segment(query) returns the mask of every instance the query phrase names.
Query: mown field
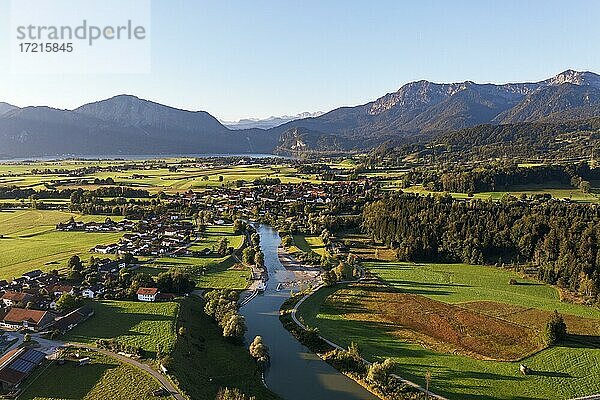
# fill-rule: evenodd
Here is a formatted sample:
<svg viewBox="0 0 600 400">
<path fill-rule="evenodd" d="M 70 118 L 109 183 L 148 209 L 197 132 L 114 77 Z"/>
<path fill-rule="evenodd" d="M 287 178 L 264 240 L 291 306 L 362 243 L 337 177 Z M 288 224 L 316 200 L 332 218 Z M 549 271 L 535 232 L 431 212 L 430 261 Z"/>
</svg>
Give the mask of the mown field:
<svg viewBox="0 0 600 400">
<path fill-rule="evenodd" d="M 165 302 L 151 303 L 135 301 L 98 301 L 89 302 L 96 314 L 88 320 L 67 333 L 62 340 L 70 342 L 93 344 L 96 340 L 114 338 L 124 343 L 141 347 L 151 356 L 156 353 L 158 344 L 166 353 L 174 348 L 176 337 L 175 327 L 179 304 L 175 302 Z"/>
<path fill-rule="evenodd" d="M 196 298 L 189 298 L 182 301 L 178 325 L 186 327 L 186 336 L 178 338 L 175 348 L 172 354 L 173 362 L 169 372 L 179 383 L 179 387 L 192 399 L 214 399 L 218 390 L 223 387 L 237 388 L 247 394 L 252 395 L 261 400 L 274 400 L 279 398 L 272 393 L 262 384 L 260 372 L 255 362 L 250 356 L 245 346 L 232 343 L 223 338 L 219 327 L 203 311 L 203 302 Z"/>
<path fill-rule="evenodd" d="M 98 185 L 81 185 L 78 181 L 83 180 L 92 181 L 96 178 L 103 179 L 112 178 L 116 184 L 147 189 L 154 194 L 159 191 L 174 192 L 233 184 L 242 180 L 249 184 L 257 178 L 278 178 L 284 183 L 317 182 L 316 176 L 311 174 L 298 174 L 297 170 L 286 165 L 270 165 L 252 164 L 221 166 L 214 166 L 200 162 L 183 167 L 176 170 L 169 170 L 170 166 L 176 165 L 182 159 L 173 158 L 165 160 L 164 168 L 157 168 L 158 160 L 154 160 L 147 168 L 129 169 L 125 171 L 103 171 L 75 177 L 71 177 L 50 172 L 46 173 L 31 174 L 32 169 L 45 170 L 64 169 L 69 170 L 86 167 L 124 165 L 137 163 L 130 161 L 69 161 L 14 164 L 0 164 L 0 185 L 13 185 L 21 187 L 43 188 L 49 184 L 59 188 L 76 187 L 83 187 L 89 189 L 96 189 Z"/>
<path fill-rule="evenodd" d="M 418 265 L 408 263 L 374 262 L 367 267 L 389 285 L 357 285 L 323 289 L 304 303 L 298 310 L 308 325 L 318 327 L 323 336 L 343 345 L 357 341 L 367 359 L 390 357 L 396 361 L 398 374 L 421 384 L 427 371 L 432 373 L 431 389 L 450 398 L 473 399 L 493 398 L 502 399 L 526 398 L 537 399 L 565 399 L 600 392 L 600 309 L 560 302 L 558 291 L 552 287 L 527 280 L 509 271 L 480 266 L 432 264 Z M 539 332 L 554 308 L 564 314 L 569 332 L 569 338 L 559 345 L 540 351 Z M 521 376 L 517 368 L 521 362 L 533 369 L 533 375 Z M 515 359 L 525 357 L 522 361 L 493 361 L 489 359 Z M 518 279 L 519 285 L 508 285 L 511 278 Z"/>
<path fill-rule="evenodd" d="M 78 367 L 76 362 L 68 361 L 62 366 L 54 363 L 44 370 L 42 365 L 41 374 L 36 370 L 30 379 L 24 383 L 25 390 L 18 399 L 34 400 L 69 399 L 98 400 L 112 399 L 135 400 L 142 398 L 153 398 L 152 392 L 162 386 L 152 376 L 139 369 L 97 352 L 85 351 L 80 351 L 81 356 L 89 356 L 91 360 L 90 364 Z"/>
<path fill-rule="evenodd" d="M 67 260 L 73 255 L 78 254 L 84 259 L 89 258 L 89 250 L 97 244 L 115 243 L 121 237 L 121 233 L 56 232 L 55 227 L 57 223 L 66 221 L 72 216 L 78 220 L 89 221 L 104 221 L 104 216 L 82 216 L 65 212 L 53 210 L 40 211 L 36 210 L 17 210 L 15 211 L 0 211 L 0 279 L 10 279 L 19 276 L 23 273 L 35 269 L 49 270 L 64 268 Z"/>
</svg>

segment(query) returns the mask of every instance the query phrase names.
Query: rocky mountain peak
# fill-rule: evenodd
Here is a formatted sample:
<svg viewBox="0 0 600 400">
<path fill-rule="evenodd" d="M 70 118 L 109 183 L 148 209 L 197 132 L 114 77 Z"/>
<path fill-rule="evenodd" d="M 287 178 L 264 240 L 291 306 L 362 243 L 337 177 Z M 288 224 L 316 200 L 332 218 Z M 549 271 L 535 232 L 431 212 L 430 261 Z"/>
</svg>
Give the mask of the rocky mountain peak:
<svg viewBox="0 0 600 400">
<path fill-rule="evenodd" d="M 543 82 L 548 85 L 559 85 L 567 83 L 583 86 L 592 86 L 600 88 L 600 75 L 587 71 L 577 71 L 570 69 L 560 73 L 553 77 Z"/>
</svg>

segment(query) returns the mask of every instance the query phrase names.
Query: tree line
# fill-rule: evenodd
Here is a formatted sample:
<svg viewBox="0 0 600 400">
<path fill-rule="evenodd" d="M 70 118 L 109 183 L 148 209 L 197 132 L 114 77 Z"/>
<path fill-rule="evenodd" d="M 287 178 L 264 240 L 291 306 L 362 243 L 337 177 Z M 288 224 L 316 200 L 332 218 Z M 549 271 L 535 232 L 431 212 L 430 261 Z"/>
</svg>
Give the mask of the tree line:
<svg viewBox="0 0 600 400">
<path fill-rule="evenodd" d="M 600 179 L 600 168 L 590 168 L 587 163 L 583 163 L 560 165 L 544 165 L 528 167 L 524 167 L 513 164 L 505 164 L 499 163 L 484 167 L 476 165 L 464 165 L 434 169 L 427 167 L 414 168 L 405 175 L 402 180 L 403 187 L 409 187 L 416 184 L 420 184 L 430 190 L 451 192 L 470 193 L 502 191 L 508 191 L 511 187 L 538 184 L 556 183 L 573 186 L 586 192 L 590 191 L 590 181 Z"/>
<path fill-rule="evenodd" d="M 477 200 L 465 201 L 455 200 L 450 195 L 436 196 L 420 196 L 401 192 L 371 203 L 365 207 L 363 214 L 363 228 L 376 240 L 382 241 L 396 250 L 398 259 L 407 261 L 460 262 L 475 264 L 507 263 L 522 267 L 526 264 L 537 268 L 538 279 L 576 292 L 590 299 L 597 298 L 600 288 L 600 207 L 593 205 L 569 203 L 551 199 L 541 200 L 520 200 L 513 197 L 507 197 L 499 202 Z"/>
</svg>

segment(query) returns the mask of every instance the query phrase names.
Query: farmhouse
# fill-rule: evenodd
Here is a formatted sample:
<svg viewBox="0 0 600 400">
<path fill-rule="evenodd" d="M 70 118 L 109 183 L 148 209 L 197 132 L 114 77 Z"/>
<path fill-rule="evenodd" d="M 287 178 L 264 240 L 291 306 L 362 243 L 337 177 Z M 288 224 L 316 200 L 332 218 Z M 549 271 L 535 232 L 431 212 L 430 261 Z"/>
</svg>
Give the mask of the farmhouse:
<svg viewBox="0 0 600 400">
<path fill-rule="evenodd" d="M 34 297 L 27 293 L 12 291 L 8 291 L 3 294 L 1 298 L 3 303 L 7 307 L 11 307 L 16 305 L 20 303 L 26 303 Z"/>
<path fill-rule="evenodd" d="M 159 292 L 157 288 L 148 288 L 140 287 L 136 292 L 138 300 L 143 301 L 149 302 L 153 302 L 156 301 L 156 297 Z"/>
<path fill-rule="evenodd" d="M 48 326 L 54 322 L 54 318 L 53 315 L 46 311 L 35 310 L 13 307 L 8 312 L 3 318 L 0 324 L 2 327 L 13 330 L 26 329 L 38 331 Z"/>
<path fill-rule="evenodd" d="M 83 289 L 81 293 L 83 297 L 90 298 L 92 299 L 104 293 L 104 289 L 102 285 L 97 284 L 91 286 L 84 289 Z"/>
<path fill-rule="evenodd" d="M 44 360 L 46 354 L 33 349 L 21 348 L 17 348 L 10 351 L 0 358 L 0 382 L 2 385 L 2 389 L 7 390 L 17 387 L 31 372 L 36 367 Z"/>
<path fill-rule="evenodd" d="M 73 286 L 69 285 L 60 284 L 56 284 L 51 286 L 47 288 L 48 293 L 52 294 L 55 296 L 59 296 L 66 293 L 70 294 L 74 294 L 74 290 Z"/>
<path fill-rule="evenodd" d="M 87 306 L 83 306 L 75 310 L 56 320 L 54 324 L 54 328 L 58 330 L 63 334 L 68 331 L 72 329 L 76 326 L 90 317 L 94 315 L 94 311 L 91 307 Z"/>
</svg>

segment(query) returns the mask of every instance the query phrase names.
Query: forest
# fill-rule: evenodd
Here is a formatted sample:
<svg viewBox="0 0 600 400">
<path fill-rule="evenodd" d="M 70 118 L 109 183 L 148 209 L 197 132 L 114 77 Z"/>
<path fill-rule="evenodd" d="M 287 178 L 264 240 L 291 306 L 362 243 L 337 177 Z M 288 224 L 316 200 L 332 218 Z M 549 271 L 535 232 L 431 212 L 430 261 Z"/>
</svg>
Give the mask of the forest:
<svg viewBox="0 0 600 400">
<path fill-rule="evenodd" d="M 477 165 L 463 165 L 441 168 L 421 167 L 413 168 L 403 176 L 402 182 L 404 187 L 420 184 L 430 190 L 441 192 L 448 192 L 473 193 L 483 192 L 506 191 L 515 186 L 521 186 L 535 184 L 555 184 L 568 185 L 586 192 L 590 190 L 590 181 L 600 179 L 600 168 L 591 169 L 587 163 L 583 163 L 560 165 L 544 165 L 529 167 L 522 167 L 512 163 L 496 163 L 484 167 Z"/>
<path fill-rule="evenodd" d="M 449 262 L 507 265 L 517 268 L 534 267 L 540 280 L 577 292 L 583 296 L 596 300 L 600 287 L 600 209 L 595 206 L 571 203 L 550 199 L 525 200 L 508 197 L 499 202 L 475 200 L 467 201 L 455 200 L 450 195 L 427 196 L 399 193 L 368 204 L 363 211 L 363 227 L 373 239 L 383 242 L 396 250 L 398 259 L 408 261 Z"/>
</svg>

